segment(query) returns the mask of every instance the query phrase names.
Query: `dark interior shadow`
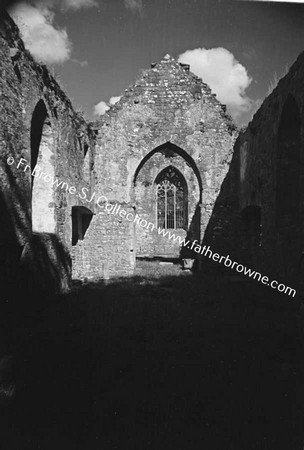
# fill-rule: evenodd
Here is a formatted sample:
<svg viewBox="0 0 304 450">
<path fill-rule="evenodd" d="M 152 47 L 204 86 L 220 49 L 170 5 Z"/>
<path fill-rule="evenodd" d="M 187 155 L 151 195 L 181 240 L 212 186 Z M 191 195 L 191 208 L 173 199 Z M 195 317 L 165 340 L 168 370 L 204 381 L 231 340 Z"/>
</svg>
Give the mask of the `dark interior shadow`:
<svg viewBox="0 0 304 450">
<path fill-rule="evenodd" d="M 88 283 L 68 294 L 52 301 L 52 305 L 33 316 L 13 315 L 6 323 L 10 346 L 7 350 L 17 364 L 7 374 L 6 383 L 16 386 L 15 396 L 8 405 L 2 404 L 1 439 L 5 450 L 45 449 L 71 450 L 158 449 L 202 449 L 215 450 L 226 448 L 237 450 L 266 448 L 270 450 L 286 449 L 303 450 L 304 391 L 303 386 L 303 329 L 289 304 L 273 299 L 266 300 L 255 282 L 250 287 L 206 276 L 162 275 L 161 267 L 158 276 L 140 276 L 103 282 Z"/>
<path fill-rule="evenodd" d="M 200 204 L 198 204 L 195 209 L 195 211 L 187 230 L 187 234 L 185 239 L 186 241 L 190 241 L 190 245 L 196 238 L 196 240 L 199 245 L 200 241 L 200 219 L 201 211 Z M 196 255 L 193 250 L 190 249 L 189 246 L 184 246 L 184 244 L 181 248 L 180 253 L 180 258 L 183 259 L 189 258 L 190 259 L 196 258 Z M 194 269 L 198 268 L 195 264 Z"/>
<path fill-rule="evenodd" d="M 274 228 L 272 233 L 268 232 L 267 237 L 263 227 L 263 220 L 267 221 L 269 217 L 263 217 L 267 212 L 266 208 L 256 203 L 255 195 L 250 199 L 251 203 L 241 209 L 240 198 L 241 187 L 239 179 L 240 155 L 240 138 L 235 143 L 234 153 L 226 176 L 221 186 L 220 192 L 215 202 L 213 210 L 200 246 L 209 246 L 212 251 L 224 256 L 229 255 L 230 259 L 269 277 L 270 280 L 276 280 L 297 290 L 297 303 L 301 303 L 304 290 L 304 284 L 302 274 L 301 246 L 303 231 L 301 227 L 290 227 L 288 239 L 280 233 L 278 229 Z M 216 270 L 229 276 L 238 276 L 244 278 L 243 274 L 237 274 L 235 270 L 227 269 L 218 263 L 211 264 L 209 258 L 203 257 L 200 263 L 201 270 Z"/>
<path fill-rule="evenodd" d="M 41 295 L 50 295 L 68 288 L 70 283 L 71 263 L 69 255 L 57 236 L 52 234 L 40 233 L 33 234 L 31 230 L 30 203 L 30 189 L 26 189 L 24 182 L 25 176 L 16 177 L 7 163 L 4 167 L 7 180 L 11 188 L 5 195 L 2 191 L 0 197 L 0 205 L 1 209 L 0 222 L 1 229 L 0 236 L 0 256 L 2 287 L 1 303 L 10 301 L 15 302 L 16 306 L 23 303 L 26 295 L 28 306 L 31 300 L 41 300 Z"/>
</svg>

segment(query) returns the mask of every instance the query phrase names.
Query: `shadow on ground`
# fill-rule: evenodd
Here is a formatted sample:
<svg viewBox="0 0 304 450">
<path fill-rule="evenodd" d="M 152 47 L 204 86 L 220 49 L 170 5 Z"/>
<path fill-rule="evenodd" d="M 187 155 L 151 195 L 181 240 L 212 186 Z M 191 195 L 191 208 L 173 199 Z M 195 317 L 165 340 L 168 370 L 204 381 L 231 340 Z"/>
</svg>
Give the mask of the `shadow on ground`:
<svg viewBox="0 0 304 450">
<path fill-rule="evenodd" d="M 91 283 L 79 287 L 46 307 L 41 297 L 41 307 L 32 312 L 25 306 L 4 305 L 1 323 L 3 334 L 1 349 L 2 361 L 8 366 L 7 373 L 0 371 L 1 388 L 13 386 L 10 402 L 2 401 L 1 437 L 3 450 L 137 450 L 194 450 L 198 449 L 215 450 L 302 450 L 304 438 L 303 426 L 304 412 L 304 340 L 303 321 L 295 301 L 281 294 L 275 296 L 256 282 L 235 282 L 221 273 L 211 279 L 207 275 L 200 277 L 183 272 L 178 267 L 157 263 L 142 262 L 137 275 L 130 279 Z"/>
</svg>

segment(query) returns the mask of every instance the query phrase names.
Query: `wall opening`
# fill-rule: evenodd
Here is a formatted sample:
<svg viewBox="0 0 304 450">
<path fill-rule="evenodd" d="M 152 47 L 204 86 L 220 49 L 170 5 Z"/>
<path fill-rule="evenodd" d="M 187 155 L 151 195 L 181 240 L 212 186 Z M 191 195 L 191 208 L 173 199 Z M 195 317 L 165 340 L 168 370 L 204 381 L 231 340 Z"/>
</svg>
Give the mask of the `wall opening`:
<svg viewBox="0 0 304 450">
<path fill-rule="evenodd" d="M 31 126 L 31 160 L 32 182 L 32 228 L 33 232 L 46 233 L 55 233 L 56 229 L 55 210 L 55 193 L 53 181 L 55 178 L 55 146 L 53 132 L 49 116 L 44 103 L 41 99 L 36 106 L 32 117 Z"/>
<path fill-rule="evenodd" d="M 42 136 L 43 130 L 43 126 L 48 116 L 47 110 L 44 102 L 41 99 L 37 104 L 34 111 L 31 122 L 31 171 L 32 173 L 37 163 L 38 155 Z"/>
<path fill-rule="evenodd" d="M 87 154 L 89 149 L 89 145 L 86 143 L 84 143 L 84 158 L 85 158 Z"/>
<path fill-rule="evenodd" d="M 187 229 L 188 219 L 188 201 L 187 184 L 182 174 L 177 169 L 172 166 L 168 166 L 158 175 L 155 181 L 156 189 L 156 208 L 157 226 L 166 229 Z"/>
<path fill-rule="evenodd" d="M 91 163 L 90 150 L 89 146 L 85 141 L 83 149 L 83 153 L 84 157 L 83 164 L 83 178 L 85 182 L 90 183 L 91 171 L 92 170 Z"/>
<path fill-rule="evenodd" d="M 72 209 L 72 245 L 75 246 L 79 240 L 83 240 L 93 217 L 93 213 L 88 209 L 82 206 L 73 206 Z"/>
<path fill-rule="evenodd" d="M 15 63 L 13 66 L 14 71 L 17 78 L 19 82 L 22 82 L 22 78 L 21 73 L 19 68 L 18 63 Z"/>
<path fill-rule="evenodd" d="M 136 241 L 136 257 L 146 257 L 179 258 L 181 253 L 181 244 L 182 238 L 200 241 L 200 232 L 201 210 L 199 206 L 202 200 L 202 181 L 196 163 L 187 152 L 168 141 L 150 151 L 142 160 L 135 171 L 133 189 L 131 193 L 131 198 L 135 205 L 137 214 L 149 224 L 154 224 L 154 230 L 137 227 L 133 228 Z M 163 237 L 156 232 L 156 228 L 175 229 L 174 233 L 179 236 L 180 240 L 173 241 Z"/>
<path fill-rule="evenodd" d="M 17 78 L 19 82 L 22 82 L 22 78 L 19 66 L 20 54 L 16 49 L 12 49 L 11 47 L 11 59 L 13 67 L 13 69 Z"/>
<path fill-rule="evenodd" d="M 277 151 L 276 174 L 276 220 L 278 228 L 287 228 L 299 221 L 300 215 L 300 201 L 301 197 L 300 174 L 301 123 L 299 110 L 295 99 L 289 94 L 284 105 L 279 126 Z"/>
</svg>

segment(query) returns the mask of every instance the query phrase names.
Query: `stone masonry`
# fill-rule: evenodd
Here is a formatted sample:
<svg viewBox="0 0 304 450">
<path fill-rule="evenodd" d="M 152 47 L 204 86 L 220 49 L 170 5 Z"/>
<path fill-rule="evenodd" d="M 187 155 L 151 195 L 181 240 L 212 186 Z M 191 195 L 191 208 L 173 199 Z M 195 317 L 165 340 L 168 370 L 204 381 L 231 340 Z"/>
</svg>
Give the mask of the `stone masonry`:
<svg viewBox="0 0 304 450">
<path fill-rule="evenodd" d="M 229 166 L 232 155 L 236 132 L 232 121 L 207 85 L 199 78 L 190 72 L 189 66 L 179 64 L 172 56 L 166 55 L 163 60 L 146 70 L 133 86 L 129 87 L 121 98 L 100 120 L 96 125 L 97 132 L 95 151 L 94 170 L 96 198 L 103 196 L 112 204 L 122 205 L 142 220 L 155 225 L 155 230 L 147 229 L 113 216 L 112 223 L 108 225 L 107 213 L 95 203 L 93 207 L 94 214 L 89 231 L 81 243 L 81 256 L 78 263 L 86 270 L 83 274 L 88 277 L 95 275 L 102 276 L 106 266 L 107 277 L 133 273 L 136 256 L 149 256 L 180 257 L 181 244 L 168 241 L 167 237 L 160 236 L 157 231 L 156 208 L 156 180 L 159 173 L 169 167 L 177 169 L 184 179 L 187 190 L 187 222 L 184 227 L 175 229 L 175 234 L 190 239 L 201 240 L 211 215 L 212 209 Z M 101 233 L 105 226 L 108 232 Z M 96 251 L 96 244 L 100 250 Z"/>
<path fill-rule="evenodd" d="M 181 239 L 207 243 L 216 251 L 228 253 L 246 263 L 295 281 L 303 271 L 303 223 L 304 217 L 303 166 L 304 60 L 303 53 L 255 115 L 247 130 L 239 135 L 231 118 L 207 85 L 190 71 L 190 67 L 167 55 L 142 73 L 133 86 L 128 87 L 118 102 L 96 122 L 88 124 L 75 109 L 47 68 L 36 63 L 24 46 L 17 27 L 3 10 L 0 19 L 0 90 L 1 94 L 0 135 L 2 150 L 0 169 L 0 280 L 11 290 L 15 288 L 61 292 L 70 288 L 71 279 L 109 278 L 133 275 L 137 257 L 179 258 L 189 254 L 178 239 L 172 240 L 159 234 L 159 228 L 172 232 Z"/>
<path fill-rule="evenodd" d="M 235 182 L 239 185 L 238 194 L 238 211 L 241 218 L 241 227 L 240 231 L 243 237 L 243 247 L 248 250 L 249 254 L 255 255 L 255 264 L 265 270 L 269 271 L 276 277 L 300 285 L 303 278 L 304 198 L 303 193 L 304 185 L 303 158 L 304 136 L 303 118 L 304 114 L 304 53 L 302 53 L 290 69 L 287 75 L 279 81 L 277 86 L 265 101 L 249 125 L 246 131 L 240 135 L 235 148 L 235 156 L 238 161 L 238 168 L 233 168 L 236 177 Z"/>
<path fill-rule="evenodd" d="M 66 186 L 75 186 L 78 190 L 84 186 L 91 187 L 91 174 L 88 169 L 93 163 L 93 137 L 87 125 L 81 116 L 75 112 L 69 100 L 45 66 L 38 65 L 25 49 L 16 26 L 6 13 L 2 11 L 0 21 L 0 90 L 1 94 L 0 109 L 1 170 L 0 175 L 1 209 L 0 243 L 1 251 L 1 281 L 12 287 L 61 291 L 69 288 L 71 272 L 71 245 L 72 233 L 71 210 L 72 206 L 81 204 L 81 199 L 67 190 Z M 31 176 L 31 172 L 38 164 L 49 177 L 67 183 L 63 188 L 56 188 L 51 182 Z"/>
<path fill-rule="evenodd" d="M 266 99 L 249 124 L 246 130 L 240 134 L 235 144 L 233 157 L 227 175 L 215 204 L 214 210 L 205 235 L 204 241 L 223 254 L 230 254 L 233 259 L 298 290 L 303 290 L 304 260 L 303 244 L 304 216 L 304 200 L 303 191 L 304 185 L 303 158 L 304 136 L 303 120 L 304 112 L 304 53 L 302 53 L 286 75 Z"/>
</svg>

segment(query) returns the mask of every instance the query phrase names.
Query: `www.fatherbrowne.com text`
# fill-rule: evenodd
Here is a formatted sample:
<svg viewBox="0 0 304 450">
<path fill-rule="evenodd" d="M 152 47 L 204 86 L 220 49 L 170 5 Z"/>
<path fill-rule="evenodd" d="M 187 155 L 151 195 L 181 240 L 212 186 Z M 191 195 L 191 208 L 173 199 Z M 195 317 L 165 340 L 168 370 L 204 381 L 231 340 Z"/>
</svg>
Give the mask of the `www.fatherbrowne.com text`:
<svg viewBox="0 0 304 450">
<path fill-rule="evenodd" d="M 107 213 L 123 218 L 151 232 L 155 231 L 160 235 L 167 238 L 173 242 L 178 244 L 182 247 L 186 247 L 194 252 L 210 259 L 247 276 L 261 283 L 290 296 L 295 297 L 296 290 L 275 280 L 270 280 L 269 277 L 251 269 L 246 267 L 239 263 L 230 259 L 230 255 L 223 256 L 211 250 L 209 246 L 204 245 L 202 246 L 195 240 L 191 242 L 167 229 L 158 227 L 153 223 L 141 218 L 138 214 L 134 214 L 123 209 L 121 204 L 115 203 L 111 203 L 105 195 L 97 195 L 96 192 L 89 194 L 89 188 L 83 187 L 79 193 L 75 186 L 71 186 L 66 182 L 61 181 L 44 172 L 37 164 L 31 174 L 47 183 L 51 183 L 55 188 L 64 190 L 71 195 L 77 195 L 83 201 L 90 203 L 94 202 L 99 208 L 104 208 Z M 7 158 L 7 164 L 11 166 L 17 164 L 17 168 L 23 169 L 23 172 L 31 171 L 31 167 L 27 160 L 21 158 L 17 163 L 12 156 Z"/>
</svg>

